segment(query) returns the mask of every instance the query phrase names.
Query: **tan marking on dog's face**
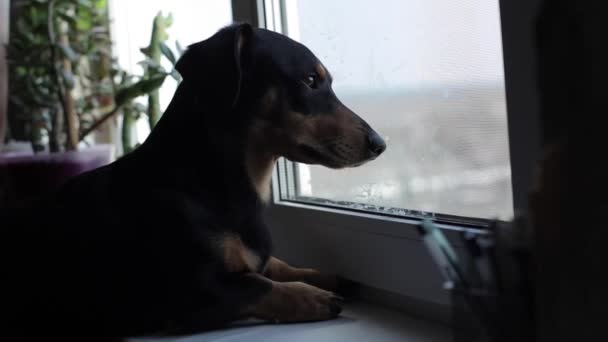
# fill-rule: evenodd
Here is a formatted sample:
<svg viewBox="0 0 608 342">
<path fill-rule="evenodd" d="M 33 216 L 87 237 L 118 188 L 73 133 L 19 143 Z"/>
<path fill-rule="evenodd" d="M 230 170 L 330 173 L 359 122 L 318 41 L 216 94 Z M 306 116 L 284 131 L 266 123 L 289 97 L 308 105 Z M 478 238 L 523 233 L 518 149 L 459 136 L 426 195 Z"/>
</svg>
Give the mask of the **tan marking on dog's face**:
<svg viewBox="0 0 608 342">
<path fill-rule="evenodd" d="M 224 262 L 228 272 L 257 272 L 261 263 L 260 257 L 253 252 L 246 246 L 238 235 L 234 234 L 228 234 L 222 238 L 221 244 L 221 248 L 223 255 Z"/>
<path fill-rule="evenodd" d="M 326 104 L 323 108 L 329 112 L 314 112 L 304 114 L 291 109 L 288 99 L 287 90 L 275 87 L 271 87 L 262 98 L 250 129 L 249 145 L 258 148 L 257 156 L 262 149 L 267 154 L 274 155 L 273 159 L 266 156 L 263 160 L 274 162 L 278 157 L 283 156 L 293 161 L 311 164 L 319 164 L 333 168 L 351 167 L 360 165 L 376 157 L 370 150 L 368 136 L 373 131 L 363 120 L 336 99 L 333 93 L 329 93 Z M 263 170 L 271 170 L 269 162 L 260 162 L 258 157 L 253 164 L 262 165 Z M 326 77 L 330 76 L 322 65 L 318 64 L 317 69 Z M 270 177 L 261 177 L 266 183 L 270 183 Z M 250 172 L 250 175 L 261 174 L 264 172 Z M 267 189 L 270 187 L 265 185 L 259 188 Z M 259 167 L 251 167 L 252 171 Z M 259 179 L 252 175 L 252 179 Z"/>
<path fill-rule="evenodd" d="M 326 79 L 328 75 L 328 73 L 325 67 L 320 63 L 318 63 L 315 67 L 316 72 L 320 79 Z"/>
<path fill-rule="evenodd" d="M 333 113 L 308 116 L 295 112 L 286 113 L 286 123 L 284 129 L 288 132 L 287 136 L 288 140 L 284 145 L 283 155 L 296 161 L 318 163 L 335 168 L 354 166 L 368 160 L 370 156 L 367 144 L 367 131 L 363 126 L 362 120 L 341 104 Z M 320 155 L 322 160 L 313 161 L 301 151 L 302 146 L 313 149 Z"/>
</svg>

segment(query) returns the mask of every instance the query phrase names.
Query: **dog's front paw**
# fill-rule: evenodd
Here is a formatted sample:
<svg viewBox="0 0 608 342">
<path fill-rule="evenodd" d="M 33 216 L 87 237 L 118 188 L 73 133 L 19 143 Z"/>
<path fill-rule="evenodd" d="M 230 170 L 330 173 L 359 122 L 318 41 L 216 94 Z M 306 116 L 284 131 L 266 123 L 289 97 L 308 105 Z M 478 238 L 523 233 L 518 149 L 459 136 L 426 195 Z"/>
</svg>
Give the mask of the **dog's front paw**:
<svg viewBox="0 0 608 342">
<path fill-rule="evenodd" d="M 326 290 L 334 292 L 345 298 L 352 298 L 357 296 L 359 292 L 359 285 L 356 283 L 347 279 L 339 277 L 335 275 L 323 273 L 313 269 L 308 269 L 302 279 L 304 282 Z"/>
<path fill-rule="evenodd" d="M 342 310 L 341 306 L 343 299 L 333 293 L 302 282 L 275 283 L 270 293 L 263 297 L 256 307 L 256 315 L 257 317 L 276 322 L 295 322 L 314 321 L 331 319 L 337 317 Z"/>
<path fill-rule="evenodd" d="M 322 273 L 314 269 L 310 269 L 305 275 L 302 280 L 307 283 L 328 291 L 334 291 L 338 289 L 339 283 L 338 277 L 334 275 L 330 274 Z"/>
</svg>

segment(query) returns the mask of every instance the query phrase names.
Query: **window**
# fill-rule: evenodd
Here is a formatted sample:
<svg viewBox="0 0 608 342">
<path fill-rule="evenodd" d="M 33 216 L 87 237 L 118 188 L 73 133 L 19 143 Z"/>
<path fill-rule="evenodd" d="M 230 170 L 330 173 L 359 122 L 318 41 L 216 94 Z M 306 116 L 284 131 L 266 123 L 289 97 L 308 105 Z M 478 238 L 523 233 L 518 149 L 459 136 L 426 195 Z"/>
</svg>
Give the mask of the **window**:
<svg viewBox="0 0 608 342">
<path fill-rule="evenodd" d="M 507 220 L 527 206 L 527 195 L 534 178 L 534 164 L 539 158 L 537 70 L 534 43 L 535 21 L 538 1 L 520 3 L 496 0 L 380 0 L 376 1 L 320 0 L 235 0 L 235 17 L 284 33 L 308 46 L 326 65 L 334 76 L 334 90 L 344 103 L 364 118 L 388 140 L 388 149 L 380 158 L 359 168 L 334 171 L 317 166 L 307 166 L 281 160 L 273 179 L 273 203 L 267 215 L 275 246 L 275 254 L 291 263 L 335 273 L 370 287 L 397 294 L 410 304 L 395 304 L 423 316 L 437 318 L 450 301 L 442 285 L 442 278 L 415 230 L 422 217 L 433 217 L 459 251 L 463 247 L 457 234 L 465 230 L 482 234 L 492 218 Z"/>
<path fill-rule="evenodd" d="M 176 41 L 184 48 L 191 44 L 207 38 L 213 34 L 220 28 L 232 22 L 232 6 L 230 0 L 174 0 L 170 1 L 156 0 L 110 0 L 110 15 L 113 21 L 112 35 L 116 38 L 114 52 L 121 66 L 131 73 L 139 76 L 144 71 L 138 63 L 145 58 L 140 49 L 149 45 L 152 32 L 152 25 L 154 17 L 161 11 L 164 16 L 171 15 L 172 23 L 167 32 L 169 36 L 167 44 L 173 51 L 177 51 Z M 177 87 L 177 82 L 168 76 L 159 91 L 161 108 L 162 112 L 167 107 Z M 149 133 L 149 126 L 144 117 L 138 121 L 137 130 L 137 138 L 139 142 L 143 142 Z M 171 70 L 171 64 L 163 58 L 162 66 L 167 70 Z"/>
<path fill-rule="evenodd" d="M 478 219 L 510 219 L 513 213 L 505 90 L 498 0 L 429 0 L 425 1 L 381 0 L 372 2 L 343 0 L 330 1 L 316 0 L 294 1 L 266 1 L 266 15 L 269 28 L 280 31 L 305 44 L 316 54 L 334 75 L 334 89 L 343 102 L 366 120 L 387 140 L 388 149 L 380 158 L 359 168 L 339 170 L 282 161 L 280 165 L 279 182 L 281 200 L 303 202 L 385 213 L 401 216 L 431 216 L 468 222 Z"/>
</svg>

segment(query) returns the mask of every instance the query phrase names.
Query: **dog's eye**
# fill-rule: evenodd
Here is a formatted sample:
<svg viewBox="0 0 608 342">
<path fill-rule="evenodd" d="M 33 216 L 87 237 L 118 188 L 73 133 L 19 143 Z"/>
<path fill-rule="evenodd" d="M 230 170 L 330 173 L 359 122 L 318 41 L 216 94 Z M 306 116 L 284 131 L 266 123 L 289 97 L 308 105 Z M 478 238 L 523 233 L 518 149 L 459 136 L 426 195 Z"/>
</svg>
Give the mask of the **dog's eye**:
<svg viewBox="0 0 608 342">
<path fill-rule="evenodd" d="M 313 89 L 316 89 L 318 85 L 318 78 L 316 75 L 312 74 L 310 75 L 308 75 L 303 81 L 307 86 Z"/>
</svg>

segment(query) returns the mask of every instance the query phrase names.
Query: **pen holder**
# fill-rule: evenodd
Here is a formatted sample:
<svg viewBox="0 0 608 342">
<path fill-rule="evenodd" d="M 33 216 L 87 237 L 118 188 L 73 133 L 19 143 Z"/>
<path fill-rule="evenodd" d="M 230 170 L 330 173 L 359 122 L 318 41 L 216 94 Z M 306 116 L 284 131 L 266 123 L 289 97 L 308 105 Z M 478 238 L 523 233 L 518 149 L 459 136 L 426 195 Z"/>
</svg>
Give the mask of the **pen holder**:
<svg viewBox="0 0 608 342">
<path fill-rule="evenodd" d="M 496 294 L 487 292 L 487 290 L 474 288 L 470 289 L 465 289 L 447 284 L 446 287 L 450 292 L 450 296 L 452 304 L 452 318 L 453 342 L 494 342 L 500 339 L 497 333 L 501 329 L 498 327 L 497 312 L 498 298 Z"/>
<path fill-rule="evenodd" d="M 453 342 L 531 342 L 535 340 L 534 319 L 528 298 L 520 291 L 504 291 L 499 294 L 478 288 L 465 289 L 448 286 L 452 303 Z"/>
</svg>

